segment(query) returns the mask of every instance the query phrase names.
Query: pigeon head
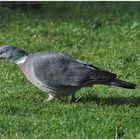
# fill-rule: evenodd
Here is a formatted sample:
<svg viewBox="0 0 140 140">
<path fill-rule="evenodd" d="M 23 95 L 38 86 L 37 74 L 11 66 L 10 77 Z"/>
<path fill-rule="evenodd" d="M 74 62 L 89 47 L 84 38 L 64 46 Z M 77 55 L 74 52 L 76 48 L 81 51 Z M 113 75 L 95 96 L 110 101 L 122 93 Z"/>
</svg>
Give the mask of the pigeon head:
<svg viewBox="0 0 140 140">
<path fill-rule="evenodd" d="M 27 55 L 27 53 L 23 50 L 10 45 L 6 45 L 1 47 L 0 48 L 0 59 L 6 59 L 13 63 L 16 63 L 17 60 Z"/>
</svg>

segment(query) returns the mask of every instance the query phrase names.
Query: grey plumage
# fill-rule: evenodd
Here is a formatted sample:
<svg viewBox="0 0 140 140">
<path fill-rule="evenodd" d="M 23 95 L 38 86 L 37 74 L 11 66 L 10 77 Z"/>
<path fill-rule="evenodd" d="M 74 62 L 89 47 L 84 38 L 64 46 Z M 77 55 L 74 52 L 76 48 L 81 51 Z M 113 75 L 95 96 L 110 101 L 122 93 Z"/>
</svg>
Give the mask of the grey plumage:
<svg viewBox="0 0 140 140">
<path fill-rule="evenodd" d="M 114 78 L 116 77 L 116 75 L 109 72 L 108 72 L 101 70 L 98 68 L 91 65 L 85 64 L 87 63 L 82 63 L 71 58 L 61 53 L 50 53 L 46 52 L 42 53 L 43 52 L 33 55 L 36 57 L 37 55 L 37 59 L 34 59 L 33 66 L 36 77 L 43 83 L 53 87 L 70 86 L 83 86 L 89 84 L 99 84 L 109 82 Z"/>
<path fill-rule="evenodd" d="M 40 52 L 36 53 L 27 55 L 27 54 L 22 56 L 24 57 L 26 56 L 25 62 L 17 64 L 22 71 L 30 82 L 32 83 L 40 89 L 44 91 L 44 92 L 48 92 L 49 96 L 48 100 L 50 100 L 58 96 L 65 96 L 74 95 L 76 91 L 83 87 L 91 86 L 95 84 L 99 84 L 112 85 L 120 86 L 126 88 L 134 89 L 136 85 L 134 84 L 123 81 L 116 79 L 117 75 L 107 71 L 101 69 L 94 66 L 78 60 L 76 60 L 68 56 L 61 53 L 53 52 Z M 16 60 L 17 63 L 20 60 Z"/>
</svg>

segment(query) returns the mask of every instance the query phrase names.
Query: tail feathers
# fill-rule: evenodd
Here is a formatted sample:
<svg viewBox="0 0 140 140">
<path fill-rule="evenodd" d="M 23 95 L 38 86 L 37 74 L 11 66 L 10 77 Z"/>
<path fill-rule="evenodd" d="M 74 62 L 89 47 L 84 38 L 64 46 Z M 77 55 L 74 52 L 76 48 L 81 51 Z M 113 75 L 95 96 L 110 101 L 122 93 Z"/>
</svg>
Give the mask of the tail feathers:
<svg viewBox="0 0 140 140">
<path fill-rule="evenodd" d="M 113 85 L 125 88 L 130 89 L 136 89 L 134 88 L 138 85 L 124 81 L 116 79 L 114 81 L 109 84 Z"/>
</svg>

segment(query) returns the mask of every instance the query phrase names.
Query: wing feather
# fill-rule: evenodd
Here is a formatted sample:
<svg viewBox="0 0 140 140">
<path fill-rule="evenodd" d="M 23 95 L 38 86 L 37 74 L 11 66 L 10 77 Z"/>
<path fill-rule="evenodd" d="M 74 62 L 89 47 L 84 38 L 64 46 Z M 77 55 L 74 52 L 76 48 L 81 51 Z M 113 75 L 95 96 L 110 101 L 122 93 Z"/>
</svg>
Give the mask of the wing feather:
<svg viewBox="0 0 140 140">
<path fill-rule="evenodd" d="M 47 85 L 48 86 L 52 87 L 69 86 L 82 86 L 90 84 L 94 84 L 105 83 L 112 81 L 116 76 L 115 74 L 102 70 L 92 65 L 86 64 L 86 63 L 81 61 L 77 61 L 68 56 L 65 55 L 61 53 L 44 53 L 46 54 L 42 55 L 35 60 L 33 64 L 34 71 L 36 76 L 42 83 Z"/>
<path fill-rule="evenodd" d="M 57 54 L 53 55 L 48 55 L 42 56 L 36 60 L 33 64 L 35 74 L 38 79 L 43 83 L 50 86 L 56 86 L 54 87 L 65 86 L 78 86 L 85 81 L 86 77 L 90 74 L 90 70 L 87 69 L 85 65 L 81 64 L 69 57 L 61 54 Z"/>
</svg>

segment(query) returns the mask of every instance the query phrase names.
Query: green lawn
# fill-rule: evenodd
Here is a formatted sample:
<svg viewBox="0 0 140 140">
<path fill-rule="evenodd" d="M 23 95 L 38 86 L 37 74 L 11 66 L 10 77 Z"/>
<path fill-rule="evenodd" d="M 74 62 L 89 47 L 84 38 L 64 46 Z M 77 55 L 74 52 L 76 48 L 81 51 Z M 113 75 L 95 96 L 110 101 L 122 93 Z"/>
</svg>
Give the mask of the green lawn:
<svg viewBox="0 0 140 140">
<path fill-rule="evenodd" d="M 29 83 L 17 67 L 8 62 L 2 61 L 0 63 L 0 138 L 140 138 L 140 53 L 140 2 L 44 2 L 40 8 L 33 8 L 29 6 L 9 6 L 11 7 L 3 6 L 1 1 L 0 6 L 0 45 L 10 44 L 26 50 L 29 52 L 44 51 L 60 51 L 73 57 L 118 74 L 119 78 L 139 84 L 136 90 L 129 90 L 117 87 L 96 85 L 95 88 L 84 88 L 77 92 L 77 96 L 82 100 L 76 103 L 70 103 L 67 99 L 55 100 L 46 104 L 42 102 L 47 98 L 47 95 Z"/>
</svg>

